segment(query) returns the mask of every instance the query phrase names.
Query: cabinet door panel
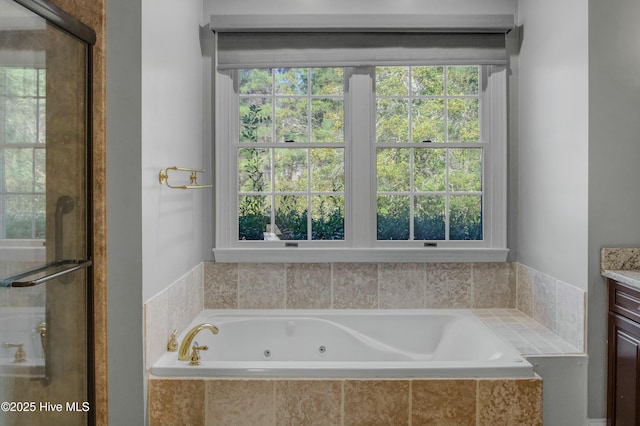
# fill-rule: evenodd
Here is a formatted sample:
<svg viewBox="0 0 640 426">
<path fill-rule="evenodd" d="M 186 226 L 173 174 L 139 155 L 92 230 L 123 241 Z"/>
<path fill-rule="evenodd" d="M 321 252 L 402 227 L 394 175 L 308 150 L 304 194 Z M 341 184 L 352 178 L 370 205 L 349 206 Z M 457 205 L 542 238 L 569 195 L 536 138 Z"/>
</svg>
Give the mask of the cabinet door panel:
<svg viewBox="0 0 640 426">
<path fill-rule="evenodd" d="M 635 426 L 639 424 L 640 418 L 640 402 L 638 398 L 640 394 L 640 325 L 616 314 L 609 313 L 609 344 L 610 348 L 609 371 L 609 424 L 617 426 Z"/>
<path fill-rule="evenodd" d="M 640 292 L 628 287 L 614 281 L 609 281 L 609 296 L 610 310 L 622 315 L 636 322 L 640 322 Z"/>
</svg>

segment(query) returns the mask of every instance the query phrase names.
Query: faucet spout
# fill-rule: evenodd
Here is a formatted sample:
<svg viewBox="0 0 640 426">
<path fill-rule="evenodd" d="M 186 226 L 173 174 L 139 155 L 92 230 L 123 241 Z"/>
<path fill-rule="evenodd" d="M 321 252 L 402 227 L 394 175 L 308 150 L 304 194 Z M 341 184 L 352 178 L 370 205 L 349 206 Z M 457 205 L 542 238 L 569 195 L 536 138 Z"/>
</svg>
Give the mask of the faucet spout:
<svg viewBox="0 0 640 426">
<path fill-rule="evenodd" d="M 181 344 L 179 349 L 178 356 L 178 360 L 184 361 L 189 360 L 189 349 L 195 336 L 203 329 L 208 329 L 214 334 L 218 334 L 218 328 L 210 323 L 204 323 L 194 327 L 188 331 Z"/>
</svg>

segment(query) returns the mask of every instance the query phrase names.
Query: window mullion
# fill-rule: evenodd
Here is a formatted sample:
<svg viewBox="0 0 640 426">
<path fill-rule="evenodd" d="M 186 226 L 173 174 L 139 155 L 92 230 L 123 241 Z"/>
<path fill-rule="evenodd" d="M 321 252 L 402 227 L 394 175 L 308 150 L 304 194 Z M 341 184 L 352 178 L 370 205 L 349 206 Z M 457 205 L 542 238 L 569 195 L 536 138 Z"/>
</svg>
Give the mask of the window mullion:
<svg viewBox="0 0 640 426">
<path fill-rule="evenodd" d="M 312 200 L 313 198 L 311 192 L 312 189 L 311 184 L 312 175 L 311 152 L 311 148 L 306 147 L 307 169 L 307 240 L 312 242 L 313 238 L 312 219 L 313 211 Z M 311 68 L 307 68 L 306 70 L 307 80 L 306 107 L 307 123 L 306 121 L 307 129 L 306 128 L 307 136 L 307 143 L 316 141 L 313 140 L 312 123 L 312 100 L 311 96 L 312 92 L 312 81 Z"/>
<path fill-rule="evenodd" d="M 414 169 L 414 158 L 415 150 L 413 146 L 409 150 L 409 235 L 408 240 L 414 240 L 415 220 L 415 202 L 416 196 L 415 192 Z M 413 82 L 413 68 L 409 66 L 408 75 L 409 76 L 407 89 L 408 91 L 408 106 L 407 110 L 408 116 L 408 142 L 410 143 L 414 141 L 413 136 L 413 112 L 415 98 L 412 84 Z"/>
<path fill-rule="evenodd" d="M 349 181 L 347 186 L 346 203 L 349 209 L 348 216 L 350 224 L 348 228 L 348 237 L 354 247 L 373 247 L 375 240 L 376 218 L 375 195 L 376 186 L 375 173 L 375 109 L 374 76 L 372 67 L 346 68 L 346 75 L 348 87 L 346 99 L 345 118 L 346 132 L 349 136 L 345 155 L 349 155 L 346 161 L 349 170 L 346 175 Z"/>
<path fill-rule="evenodd" d="M 507 73 L 504 66 L 483 66 L 482 71 L 483 87 L 487 87 L 486 94 L 483 98 L 481 110 L 481 115 L 484 126 L 484 135 L 491 143 L 484 148 L 483 156 L 484 160 L 483 193 L 483 203 L 489 219 L 486 223 L 491 232 L 486 232 L 485 239 L 491 247 L 506 247 L 506 225 L 507 163 L 507 127 L 506 123 L 507 111 L 507 87 L 506 83 Z"/>
</svg>

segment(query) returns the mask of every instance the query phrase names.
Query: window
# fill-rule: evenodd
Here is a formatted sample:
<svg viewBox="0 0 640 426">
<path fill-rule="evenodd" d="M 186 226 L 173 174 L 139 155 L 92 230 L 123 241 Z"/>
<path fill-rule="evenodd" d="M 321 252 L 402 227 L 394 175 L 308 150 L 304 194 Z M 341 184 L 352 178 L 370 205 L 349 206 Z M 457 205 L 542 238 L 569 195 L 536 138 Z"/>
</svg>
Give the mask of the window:
<svg viewBox="0 0 640 426">
<path fill-rule="evenodd" d="M 435 260 L 505 260 L 506 252 L 506 66 L 440 57 L 441 62 L 392 60 L 373 66 L 358 60 L 352 66 L 322 65 L 317 59 L 273 66 L 238 66 L 244 59 L 233 56 L 234 66 L 218 69 L 216 83 L 216 259 L 234 261 L 246 254 L 254 261 L 267 260 L 291 261 L 302 250 L 318 261 L 365 260 Z"/>
<path fill-rule="evenodd" d="M 10 67 L 0 67 L 0 239 L 17 240 L 15 239 L 32 240 L 45 239 L 45 70 L 36 68 Z"/>
<path fill-rule="evenodd" d="M 239 95 L 238 99 L 239 127 L 237 150 L 238 178 L 238 240 L 344 240 L 344 77 L 342 68 L 278 68 L 274 69 L 245 69 L 238 71 Z"/>
<path fill-rule="evenodd" d="M 481 70 L 479 66 L 425 66 L 421 67 L 376 67 L 376 136 L 377 240 L 425 240 L 429 241 L 466 240 L 483 240 L 482 194 L 483 144 L 481 137 L 479 76 Z"/>
</svg>

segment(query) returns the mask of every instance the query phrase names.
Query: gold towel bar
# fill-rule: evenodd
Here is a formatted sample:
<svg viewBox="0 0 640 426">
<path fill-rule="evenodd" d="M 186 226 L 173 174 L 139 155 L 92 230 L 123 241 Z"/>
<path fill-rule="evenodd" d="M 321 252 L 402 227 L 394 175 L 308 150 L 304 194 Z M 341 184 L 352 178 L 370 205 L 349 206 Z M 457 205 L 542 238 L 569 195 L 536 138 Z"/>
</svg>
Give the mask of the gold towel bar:
<svg viewBox="0 0 640 426">
<path fill-rule="evenodd" d="M 168 188 L 179 189 L 201 189 L 212 188 L 212 185 L 202 185 L 198 184 L 197 179 L 197 173 L 202 173 L 205 171 L 203 169 L 181 168 L 174 166 L 172 167 L 168 167 L 164 170 L 160 170 L 159 175 L 159 180 L 160 184 L 166 184 Z M 190 172 L 190 181 L 191 185 L 171 185 L 168 181 L 169 176 L 168 175 L 169 170 L 178 171 L 183 171 Z"/>
</svg>

